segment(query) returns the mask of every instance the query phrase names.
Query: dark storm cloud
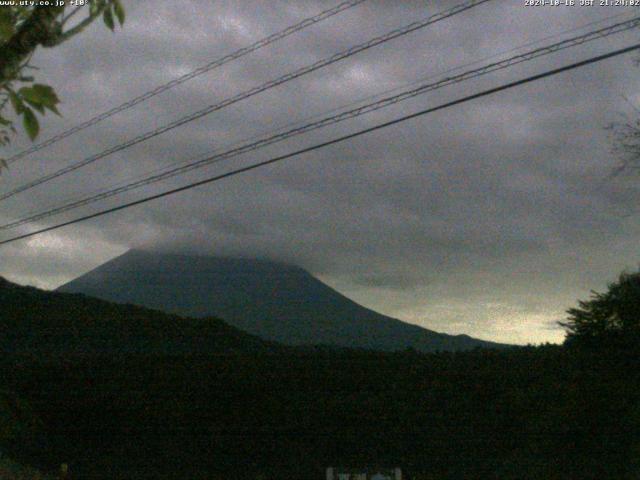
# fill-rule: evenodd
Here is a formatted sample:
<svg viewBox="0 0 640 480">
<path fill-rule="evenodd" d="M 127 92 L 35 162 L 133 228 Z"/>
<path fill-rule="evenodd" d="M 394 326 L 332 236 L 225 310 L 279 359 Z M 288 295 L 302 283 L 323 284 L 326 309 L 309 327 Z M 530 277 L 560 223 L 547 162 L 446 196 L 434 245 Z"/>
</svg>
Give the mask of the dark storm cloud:
<svg viewBox="0 0 640 480">
<path fill-rule="evenodd" d="M 385 313 L 438 330 L 522 343 L 562 339 L 561 331 L 549 328 L 575 300 L 611 280 L 620 269 L 637 265 L 637 217 L 621 217 L 638 197 L 637 184 L 625 179 L 601 183 L 616 162 L 604 127 L 630 108 L 621 95 L 640 101 L 637 70 L 628 56 L 479 100 L 225 181 L 13 245 L 0 250 L 1 274 L 25 283 L 54 286 L 135 246 L 216 254 L 266 257 L 299 263 L 355 299 Z M 362 99 L 587 23 L 622 14 L 625 10 L 576 7 L 525 8 L 523 1 L 498 0 L 262 94 L 101 161 L 91 167 L 5 202 L 2 220 L 95 192 L 103 188 Z M 34 60 L 64 100 L 64 119 L 46 119 L 44 138 L 329 6 L 327 2 L 160 1 L 129 2 L 126 28 L 113 34 L 97 24 L 83 36 L 58 49 L 40 52 Z M 449 2 L 383 2 L 373 1 L 174 89 L 17 164 L 3 180 L 3 190 L 97 152 L 112 145 L 396 27 L 453 5 Z M 534 73 L 637 41 L 637 32 L 605 40 L 429 94 L 382 111 L 104 202 L 108 206 L 282 153 Z"/>
</svg>

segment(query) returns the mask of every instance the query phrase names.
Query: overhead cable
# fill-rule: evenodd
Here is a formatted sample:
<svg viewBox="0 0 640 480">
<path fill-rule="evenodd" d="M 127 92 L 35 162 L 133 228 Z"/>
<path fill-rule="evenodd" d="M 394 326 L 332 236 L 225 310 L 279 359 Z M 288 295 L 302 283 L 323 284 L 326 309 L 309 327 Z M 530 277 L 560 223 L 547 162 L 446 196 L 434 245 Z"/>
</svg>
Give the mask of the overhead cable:
<svg viewBox="0 0 640 480">
<path fill-rule="evenodd" d="M 305 19 L 278 32 L 264 38 L 250 45 L 237 50 L 157 87 L 94 117 L 67 130 L 62 132 L 9 157 L 6 161 L 8 166 L 24 157 L 54 144 L 74 134 L 99 123 L 121 112 L 129 109 L 166 91 L 201 75 L 278 41 L 310 26 L 318 23 L 362 3 L 368 0 L 349 0 L 313 16 Z"/>
<path fill-rule="evenodd" d="M 434 14 L 420 21 L 414 22 L 358 45 L 352 47 L 272 80 L 197 111 L 163 126 L 139 135 L 125 142 L 107 149 L 99 153 L 62 168 L 54 172 L 22 185 L 6 193 L 0 195 L 0 201 L 4 200 L 66 174 L 70 173 L 93 163 L 108 156 L 155 137 L 248 98 L 354 55 L 361 52 L 423 28 L 492 0 L 470 0 L 444 11 Z"/>
<path fill-rule="evenodd" d="M 338 143 L 422 116 L 476 99 L 494 94 L 499 92 L 601 61 L 628 53 L 640 49 L 640 43 L 630 46 L 538 74 L 492 88 L 452 101 L 386 122 L 346 135 L 305 148 L 237 169 L 186 185 L 103 210 L 68 221 L 44 228 L 39 230 L 0 241 L 1 245 L 32 237 L 43 233 L 126 209 L 200 186 L 211 183 L 275 163 Z"/>
<path fill-rule="evenodd" d="M 220 153 L 210 154 L 194 162 L 167 170 L 101 193 L 80 199 L 0 226 L 0 230 L 6 230 L 37 221 L 112 197 L 116 195 L 180 175 L 202 167 L 248 153 L 302 134 L 373 112 L 437 89 L 511 67 L 515 65 L 618 33 L 640 26 L 640 15 L 632 19 L 536 49 L 456 75 L 446 77 L 433 83 L 428 83 L 356 108 L 309 123 L 277 134 L 264 137 L 256 141 L 242 145 Z"/>
</svg>

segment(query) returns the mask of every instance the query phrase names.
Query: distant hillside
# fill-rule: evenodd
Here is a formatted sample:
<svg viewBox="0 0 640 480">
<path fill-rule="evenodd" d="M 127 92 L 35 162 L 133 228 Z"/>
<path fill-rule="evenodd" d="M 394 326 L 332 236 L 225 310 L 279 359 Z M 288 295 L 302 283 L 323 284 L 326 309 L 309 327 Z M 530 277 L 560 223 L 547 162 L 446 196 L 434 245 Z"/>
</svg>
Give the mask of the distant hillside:
<svg viewBox="0 0 640 480">
<path fill-rule="evenodd" d="M 388 317 L 363 307 L 342 295 L 318 280 L 301 268 L 262 260 L 158 254 L 144 251 L 131 251 L 60 287 L 60 292 L 78 292 L 116 302 L 136 304 L 172 313 L 194 317 L 215 316 L 242 330 L 261 337 L 291 345 L 320 344 L 387 350 L 399 350 L 411 348 L 426 352 L 466 350 L 478 347 L 495 347 L 499 344 L 477 340 L 465 335 L 452 336 L 438 333 Z"/>
<path fill-rule="evenodd" d="M 208 354 L 238 352 L 255 352 L 268 351 L 276 346 L 240 331 L 215 318 L 190 319 L 164 313 L 137 306 L 116 304 L 82 295 L 43 291 L 35 288 L 16 285 L 0 277 L 0 353 L 99 353 Z"/>
</svg>

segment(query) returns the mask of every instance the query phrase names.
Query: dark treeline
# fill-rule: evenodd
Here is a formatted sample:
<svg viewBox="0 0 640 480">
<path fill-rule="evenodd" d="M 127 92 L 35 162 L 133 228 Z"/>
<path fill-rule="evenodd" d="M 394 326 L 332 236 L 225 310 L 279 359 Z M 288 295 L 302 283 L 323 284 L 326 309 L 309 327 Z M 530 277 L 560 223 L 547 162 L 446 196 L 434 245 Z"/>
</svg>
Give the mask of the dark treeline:
<svg viewBox="0 0 640 480">
<path fill-rule="evenodd" d="M 636 478 L 640 470 L 640 376 L 637 349 L 592 349 L 549 346 L 498 351 L 483 350 L 451 354 L 336 352 L 230 354 L 214 356 L 124 356 L 118 357 L 62 356 L 46 360 L 20 356 L 3 356 L 0 367 L 3 385 L 22 402 L 17 414 L 27 425 L 5 448 L 21 461 L 50 470 L 62 462 L 70 463 L 70 470 L 77 479 L 214 478 L 322 478 L 327 465 L 401 465 L 408 478 L 539 478 Z"/>
<path fill-rule="evenodd" d="M 323 479 L 326 466 L 401 466 L 407 479 L 631 479 L 640 478 L 640 310 L 640 273 L 624 274 L 603 293 L 597 293 L 568 312 L 566 345 L 439 353 L 359 351 L 327 347 L 295 348 L 262 341 L 215 319 L 189 320 L 138 307 L 117 305 L 83 296 L 47 292 L 0 281 L 0 454 L 52 473 L 62 462 L 69 464 L 72 479 Z"/>
</svg>

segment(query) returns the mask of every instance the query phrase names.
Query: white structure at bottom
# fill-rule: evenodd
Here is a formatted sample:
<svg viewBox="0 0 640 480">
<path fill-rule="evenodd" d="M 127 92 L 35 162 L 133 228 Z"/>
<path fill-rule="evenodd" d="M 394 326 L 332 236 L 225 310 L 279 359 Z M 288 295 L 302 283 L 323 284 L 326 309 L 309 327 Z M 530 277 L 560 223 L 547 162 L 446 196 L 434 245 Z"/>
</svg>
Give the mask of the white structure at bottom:
<svg viewBox="0 0 640 480">
<path fill-rule="evenodd" d="M 326 480 L 402 480 L 401 468 L 350 468 L 328 467 L 326 473 Z"/>
</svg>

